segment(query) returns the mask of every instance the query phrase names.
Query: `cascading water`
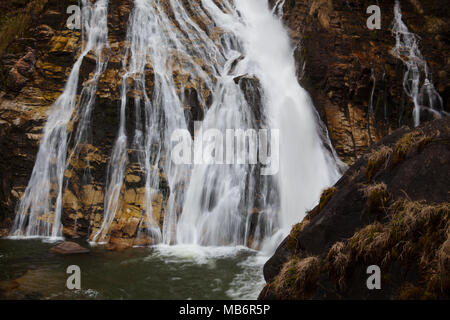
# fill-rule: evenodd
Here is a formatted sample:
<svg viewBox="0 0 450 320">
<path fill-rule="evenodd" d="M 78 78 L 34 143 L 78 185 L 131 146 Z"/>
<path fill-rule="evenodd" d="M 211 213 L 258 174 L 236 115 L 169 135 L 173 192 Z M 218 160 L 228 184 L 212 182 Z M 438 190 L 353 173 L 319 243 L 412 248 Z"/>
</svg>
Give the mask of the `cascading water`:
<svg viewBox="0 0 450 320">
<path fill-rule="evenodd" d="M 129 23 L 122 67 L 123 71 L 119 127 L 106 174 L 103 222 L 90 238 L 95 242 L 107 242 L 111 225 L 121 206 L 125 175 L 133 153 L 145 177 L 145 229 L 155 243 L 213 246 L 249 246 L 259 249 L 268 238 L 274 244 L 315 205 L 322 190 L 336 181 L 340 174 L 340 163 L 307 93 L 298 83 L 292 47 L 287 33 L 278 17 L 270 10 L 267 2 L 256 0 L 215 2 L 211 0 L 193 1 L 135 0 Z M 85 0 L 84 16 L 87 44 L 72 70 L 65 90 L 52 109 L 30 183 L 22 200 L 14 231 L 16 235 L 61 236 L 60 221 L 64 174 L 70 160 L 79 156 L 80 149 L 86 140 L 98 80 L 107 65 L 101 51 L 107 46 L 106 0 L 98 0 L 93 7 Z M 172 160 L 173 134 L 179 130 L 189 130 L 192 120 L 186 113 L 186 106 L 191 98 L 193 89 L 195 99 L 204 112 L 204 117 L 187 138 L 187 143 L 194 147 L 194 158 L 198 161 L 196 151 L 210 150 L 209 157 L 214 163 L 175 164 Z M 66 162 L 67 144 L 67 127 L 75 109 L 79 69 L 85 55 L 92 50 L 96 52 L 97 68 L 81 95 L 76 118 L 78 122 L 73 148 Z M 248 163 L 249 158 L 236 158 L 234 153 L 247 152 L 251 147 L 251 133 L 261 131 L 271 143 L 267 146 L 260 141 L 259 148 L 265 148 L 279 168 L 271 175 L 262 175 L 262 164 Z M 152 214 L 152 200 L 159 189 L 161 171 L 165 177 L 170 191 L 164 213 L 164 223 L 161 231 Z M 225 144 L 206 137 L 202 134 L 212 130 L 226 134 L 230 130 L 245 132 L 243 141 L 232 135 L 225 143 L 232 146 L 230 155 L 228 148 L 225 161 L 218 161 L 218 146 Z M 58 194 L 54 210 L 55 215 L 51 233 L 49 223 L 45 222 L 48 231 L 42 231 L 39 217 L 53 211 L 50 200 L 55 180 Z M 134 137 L 129 145 L 125 118 L 130 111 L 132 102 L 135 109 Z M 284 1 L 278 1 L 277 10 L 280 15 Z M 154 85 L 150 88 L 147 84 L 149 79 Z"/>
<path fill-rule="evenodd" d="M 280 18 L 282 18 L 284 13 L 284 8 L 285 0 L 278 0 L 275 4 L 273 8 L 273 13 L 275 14 Z"/>
<path fill-rule="evenodd" d="M 87 0 L 83 0 L 82 21 L 86 40 L 82 51 L 72 69 L 62 94 L 51 107 L 30 180 L 19 205 L 14 224 L 10 234 L 14 237 L 44 237 L 57 238 L 62 236 L 61 216 L 62 210 L 62 199 L 65 169 L 67 168 L 68 126 L 73 116 L 74 111 L 77 107 L 80 118 L 80 123 L 76 137 L 77 144 L 73 150 L 77 150 L 77 145 L 82 142 L 86 125 L 89 120 L 89 115 L 92 104 L 92 100 L 96 90 L 96 83 L 103 70 L 105 63 L 102 57 L 102 52 L 107 43 L 107 0 L 99 0 L 93 5 Z M 77 94 L 80 68 L 85 57 L 90 51 L 94 51 L 97 61 L 97 65 L 92 79 L 81 95 L 77 106 Z"/>
<path fill-rule="evenodd" d="M 250 166 L 196 165 L 193 170 L 181 216 L 177 224 L 177 243 L 191 243 L 205 245 L 249 245 L 245 231 L 251 222 L 251 210 L 256 203 L 254 199 L 245 198 L 246 194 L 261 195 L 263 212 L 259 216 L 253 245 L 257 248 L 259 243 L 279 230 L 285 235 L 292 225 L 302 218 L 306 210 L 313 207 L 322 189 L 336 181 L 340 174 L 334 155 L 326 151 L 320 133 L 322 129 L 318 124 L 319 120 L 307 93 L 298 83 L 295 73 L 295 64 L 288 36 L 280 21 L 273 15 L 265 2 L 254 0 L 236 2 L 234 7 L 226 1 L 220 9 L 213 1 L 205 0 L 201 2 L 207 14 L 225 33 L 223 42 L 231 45 L 224 47 L 217 46 L 206 37 L 205 42 L 213 46 L 207 51 L 218 52 L 228 63 L 223 64 L 213 60 L 215 70 L 219 70 L 216 87 L 213 93 L 213 102 L 206 114 L 201 129 L 216 128 L 220 130 L 227 128 L 255 128 L 256 118 L 251 106 L 246 103 L 243 92 L 233 80 L 242 75 L 251 75 L 259 79 L 263 95 L 261 110 L 266 127 L 280 130 L 280 169 L 277 175 L 256 182 L 257 172 Z M 270 193 L 274 189 L 280 192 L 275 197 Z"/>
<path fill-rule="evenodd" d="M 404 91 L 413 102 L 414 106 L 413 113 L 414 126 L 418 126 L 420 123 L 421 111 L 426 110 L 433 114 L 436 117 L 440 118 L 442 114 L 446 114 L 443 108 L 443 102 L 441 97 L 434 87 L 432 80 L 431 73 L 427 64 L 419 49 L 419 40 L 418 36 L 410 32 L 407 26 L 402 20 L 402 15 L 400 6 L 400 2 L 396 0 L 394 10 L 394 23 L 392 31 L 396 39 L 396 44 L 392 51 L 397 58 L 402 60 L 406 68 L 403 81 Z"/>
<path fill-rule="evenodd" d="M 180 218 L 176 225 L 176 243 L 181 244 L 214 245 L 249 245 L 248 240 L 251 210 L 256 207 L 255 195 L 264 190 L 265 178 L 260 179 L 259 185 L 255 182 L 258 177 L 256 168 L 246 164 L 229 164 L 231 161 L 223 164 L 196 164 L 192 171 L 191 178 L 186 190 L 186 196 Z M 195 147 L 206 149 L 204 145 L 217 143 L 217 141 L 207 141 L 201 133 L 211 130 L 218 130 L 223 133 L 227 130 L 238 129 L 242 130 L 257 129 L 257 120 L 254 112 L 248 103 L 242 90 L 236 82 L 237 77 L 248 74 L 242 66 L 246 65 L 241 40 L 238 35 L 242 25 L 235 8 L 225 1 L 224 8 L 219 8 L 213 1 L 202 1 L 204 12 L 199 8 L 198 14 L 205 18 L 210 17 L 217 27 L 224 30 L 220 41 L 213 41 L 208 34 L 209 30 L 203 31 L 198 28 L 197 35 L 204 45 L 196 50 L 195 55 L 200 57 L 208 64 L 213 73 L 202 79 L 212 94 L 212 103 L 205 115 L 203 122 L 198 130 Z M 259 226 L 270 222 L 271 211 L 270 203 L 266 201 L 268 194 L 262 194 L 261 207 L 267 209 L 263 217 L 261 213 Z M 196 25 L 189 19 L 188 24 L 180 23 L 187 33 Z M 184 8 L 178 5 L 176 17 L 186 17 L 187 13 Z M 189 6 L 194 7 L 194 1 L 189 1 Z M 240 146 L 236 145 L 236 152 Z"/>
<path fill-rule="evenodd" d="M 280 189 L 280 199 L 281 206 L 279 214 L 280 228 L 288 229 L 302 218 L 307 210 L 313 207 L 323 189 L 336 181 L 340 174 L 334 153 L 326 151 L 324 144 L 330 144 L 326 135 L 321 139 L 324 130 L 321 126 L 320 121 L 309 96 L 305 90 L 300 86 L 296 77 L 293 50 L 288 35 L 281 22 L 271 14 L 267 7 L 267 3 L 255 0 L 237 2 L 237 10 L 241 13 L 244 24 L 241 33 L 248 62 L 247 67 L 249 72 L 255 74 L 260 81 L 265 95 L 265 107 L 271 127 L 280 129 L 280 169 L 277 179 Z"/>
</svg>

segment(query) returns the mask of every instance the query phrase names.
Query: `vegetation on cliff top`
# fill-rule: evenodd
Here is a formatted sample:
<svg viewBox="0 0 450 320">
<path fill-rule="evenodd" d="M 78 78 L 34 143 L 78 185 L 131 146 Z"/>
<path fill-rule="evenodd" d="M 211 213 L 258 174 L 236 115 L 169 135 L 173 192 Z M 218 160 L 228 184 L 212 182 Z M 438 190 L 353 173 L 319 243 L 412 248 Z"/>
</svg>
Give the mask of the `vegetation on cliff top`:
<svg viewBox="0 0 450 320">
<path fill-rule="evenodd" d="M 29 28 L 34 19 L 42 12 L 48 0 L 35 0 L 31 1 L 23 0 L 14 0 L 10 5 L 10 10 L 7 10 L 5 14 L 1 16 L 0 29 L 0 39 L 3 39 L 0 43 L 0 54 L 2 54 L 9 45 L 15 38 L 23 35 L 25 31 Z"/>
</svg>

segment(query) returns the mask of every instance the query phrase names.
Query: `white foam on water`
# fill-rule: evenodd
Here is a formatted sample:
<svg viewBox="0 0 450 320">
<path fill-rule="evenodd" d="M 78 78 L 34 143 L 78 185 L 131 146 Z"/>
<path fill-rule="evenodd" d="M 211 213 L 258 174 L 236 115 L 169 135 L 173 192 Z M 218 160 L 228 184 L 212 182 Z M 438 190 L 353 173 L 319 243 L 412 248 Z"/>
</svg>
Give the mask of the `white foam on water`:
<svg viewBox="0 0 450 320">
<path fill-rule="evenodd" d="M 247 247 L 239 246 L 231 246 L 213 247 L 194 245 L 169 245 L 161 244 L 153 247 L 151 247 L 155 250 L 148 259 L 152 259 L 153 255 L 159 257 L 168 262 L 175 263 L 181 263 L 210 264 L 219 259 L 225 259 L 234 257 L 240 253 L 247 252 L 255 252 Z"/>
<path fill-rule="evenodd" d="M 244 261 L 237 264 L 242 268 L 241 273 L 237 274 L 231 283 L 229 288 L 226 293 L 231 299 L 246 300 L 252 300 L 256 299 L 266 283 L 263 274 L 263 266 L 270 256 L 264 255 L 262 252 L 249 257 Z"/>
</svg>

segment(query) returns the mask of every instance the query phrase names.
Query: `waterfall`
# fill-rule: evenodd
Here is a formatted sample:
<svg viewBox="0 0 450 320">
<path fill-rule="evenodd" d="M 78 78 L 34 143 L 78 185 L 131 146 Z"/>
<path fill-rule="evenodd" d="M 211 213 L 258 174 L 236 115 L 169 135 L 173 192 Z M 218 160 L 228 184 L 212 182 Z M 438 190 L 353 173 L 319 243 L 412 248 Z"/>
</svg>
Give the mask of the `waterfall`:
<svg viewBox="0 0 450 320">
<path fill-rule="evenodd" d="M 375 112 L 373 104 L 375 90 L 376 88 L 376 81 L 375 72 L 373 68 L 371 70 L 371 78 L 373 82 L 369 103 L 369 115 L 373 117 L 375 117 Z M 368 124 L 370 128 L 370 121 L 368 121 Z"/>
<path fill-rule="evenodd" d="M 278 16 L 280 18 L 282 18 L 284 14 L 284 5 L 286 0 L 277 0 L 277 1 L 274 6 L 272 12 Z"/>
<path fill-rule="evenodd" d="M 242 15 L 244 22 L 244 27 L 241 33 L 245 47 L 248 60 L 247 68 L 260 79 L 266 96 L 265 108 L 272 127 L 280 129 L 280 170 L 277 177 L 280 196 L 280 206 L 277 219 L 280 229 L 287 233 L 293 224 L 299 222 L 308 210 L 316 204 L 322 190 L 336 182 L 340 174 L 339 168 L 341 164 L 334 153 L 323 125 L 320 120 L 308 94 L 298 83 L 293 51 L 288 34 L 280 20 L 269 12 L 266 2 L 252 0 L 237 2 L 237 8 Z"/>
<path fill-rule="evenodd" d="M 280 20 L 284 1 L 279 1 L 275 12 L 270 9 L 267 1 L 255 0 L 236 1 L 190 0 L 134 0 L 134 6 L 129 18 L 122 67 L 121 96 L 119 107 L 119 126 L 107 169 L 105 181 L 104 216 L 100 227 L 91 234 L 91 241 L 103 243 L 108 241 L 112 222 L 122 207 L 125 176 L 128 168 L 135 159 L 145 176 L 145 217 L 139 228 L 138 237 L 150 236 L 154 243 L 211 246 L 246 246 L 258 249 L 269 244 L 274 245 L 317 203 L 322 190 L 337 181 L 343 167 L 330 142 L 326 128 L 315 110 L 310 97 L 298 82 L 292 46 L 287 31 Z M 80 156 L 80 149 L 87 139 L 98 80 L 108 61 L 102 57 L 102 51 L 107 45 L 107 0 L 98 0 L 92 7 L 84 0 L 84 15 L 87 43 L 71 72 L 64 92 L 52 108 L 30 182 L 17 215 L 14 234 L 19 235 L 61 236 L 61 199 L 64 186 L 64 172 L 71 160 Z M 85 55 L 92 50 L 96 51 L 97 67 L 87 86 L 83 89 L 77 106 L 77 86 L 80 66 Z M 165 177 L 169 189 L 162 228 L 153 216 L 152 203 L 161 186 L 161 174 Z M 173 161 L 173 151 L 179 141 L 173 138 L 178 137 L 190 146 L 189 154 L 194 156 L 194 162 L 178 164 Z M 68 132 L 67 128 L 76 108 L 78 125 L 72 149 L 66 162 Z M 127 128 L 127 116 L 132 110 L 135 114 L 134 128 Z M 248 152 L 258 147 L 259 164 Z M 55 189 L 58 195 L 54 209 L 50 199 Z M 53 223 L 41 217 L 54 211 Z M 223 134 L 225 140 L 212 138 L 211 132 Z M 177 136 L 180 131 L 189 134 Z M 220 151 L 226 145 L 226 154 Z"/>
<path fill-rule="evenodd" d="M 62 199 L 65 169 L 67 168 L 67 155 L 69 130 L 68 126 L 77 107 L 81 116 L 80 125 L 76 134 L 78 143 L 82 142 L 86 122 L 89 118 L 92 100 L 96 90 L 96 83 L 104 67 L 105 61 L 101 58 L 103 49 L 107 42 L 107 0 L 99 0 L 93 5 L 87 0 L 82 0 L 83 6 L 82 14 L 83 26 L 86 39 L 82 51 L 74 65 L 69 76 L 63 92 L 50 109 L 47 120 L 30 180 L 19 204 L 15 220 L 10 234 L 14 237 L 44 237 L 57 238 L 62 236 L 61 214 L 62 210 Z M 80 68 L 85 57 L 91 50 L 94 51 L 97 61 L 97 66 L 89 86 L 81 95 L 77 106 L 77 94 Z"/>
<path fill-rule="evenodd" d="M 226 1 L 221 9 L 213 1 L 203 0 L 203 7 L 218 27 L 225 31 L 227 42 L 233 45 L 227 48 L 216 47 L 228 62 L 215 68 L 223 71 L 217 75 L 217 87 L 213 93 L 214 101 L 206 114 L 201 128 L 254 128 L 256 120 L 254 113 L 243 97 L 244 93 L 233 80 L 242 75 L 251 75 L 260 80 L 262 92 L 262 125 L 268 128 L 280 130 L 280 171 L 275 176 L 258 179 L 258 174 L 253 166 L 197 165 L 193 170 L 181 216 L 177 225 L 177 243 L 208 245 L 249 245 L 245 230 L 256 228 L 252 246 L 257 248 L 264 239 L 279 231 L 285 235 L 293 224 L 300 221 L 307 210 L 315 205 L 322 190 L 336 181 L 340 174 L 335 155 L 331 152 L 326 151 L 326 143 L 330 147 L 327 135 L 321 140 L 323 129 L 308 93 L 299 85 L 295 72 L 295 62 L 292 54 L 293 50 L 287 32 L 278 18 L 271 13 L 266 2 L 257 0 L 239 1 L 233 6 Z M 256 204 L 263 209 L 256 218 L 252 218 L 252 209 Z M 260 196 L 259 203 L 255 199 L 255 195 Z M 256 226 L 249 225 L 256 220 Z M 237 59 L 232 68 L 228 67 Z"/>
<path fill-rule="evenodd" d="M 445 112 L 443 109 L 443 101 L 441 97 L 434 87 L 428 65 L 421 53 L 419 47 L 419 37 L 410 31 L 406 25 L 402 20 L 402 15 L 400 6 L 400 2 L 396 0 L 394 10 L 394 23 L 392 28 L 392 32 L 396 39 L 396 44 L 392 51 L 394 55 L 404 63 L 406 70 L 403 80 L 403 88 L 408 97 L 412 100 L 414 105 L 413 114 L 414 125 L 417 126 L 420 124 L 421 111 L 427 110 L 436 117 L 440 118 Z"/>
</svg>

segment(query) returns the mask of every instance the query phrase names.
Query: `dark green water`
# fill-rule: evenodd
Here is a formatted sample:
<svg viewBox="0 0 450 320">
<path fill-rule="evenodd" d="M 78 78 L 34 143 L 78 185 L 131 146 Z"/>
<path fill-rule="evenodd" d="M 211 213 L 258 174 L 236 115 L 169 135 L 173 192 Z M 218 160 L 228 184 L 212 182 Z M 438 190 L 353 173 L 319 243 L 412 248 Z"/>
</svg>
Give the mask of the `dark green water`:
<svg viewBox="0 0 450 320">
<path fill-rule="evenodd" d="M 151 248 L 134 248 L 118 252 L 108 251 L 101 247 L 91 247 L 86 243 L 80 243 L 92 251 L 86 254 L 64 256 L 50 253 L 49 249 L 56 243 L 46 243 L 41 240 L 18 240 L 0 239 L 0 298 L 5 299 L 256 299 L 263 285 L 262 265 L 266 258 L 245 248 L 205 248 L 190 246 L 159 246 Z M 81 270 L 81 290 L 70 290 L 66 288 L 66 281 L 69 276 L 66 272 L 68 265 L 78 265 Z"/>
</svg>

